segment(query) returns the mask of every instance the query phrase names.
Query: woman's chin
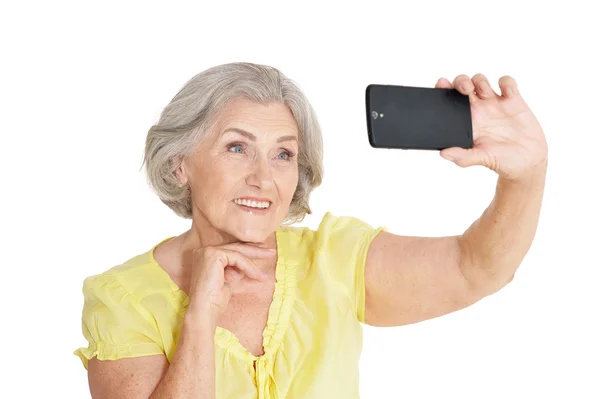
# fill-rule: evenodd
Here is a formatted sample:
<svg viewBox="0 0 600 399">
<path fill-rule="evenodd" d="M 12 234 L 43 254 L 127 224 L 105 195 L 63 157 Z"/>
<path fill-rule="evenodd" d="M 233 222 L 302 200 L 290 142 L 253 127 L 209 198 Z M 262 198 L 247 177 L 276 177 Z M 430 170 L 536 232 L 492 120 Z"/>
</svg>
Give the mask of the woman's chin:
<svg viewBox="0 0 600 399">
<path fill-rule="evenodd" d="M 267 240 L 276 229 L 270 221 L 265 220 L 261 221 L 247 220 L 241 220 L 238 218 L 235 223 L 230 224 L 230 226 L 235 226 L 234 229 L 231 233 L 239 240 L 243 242 L 254 243 L 261 243 Z"/>
</svg>

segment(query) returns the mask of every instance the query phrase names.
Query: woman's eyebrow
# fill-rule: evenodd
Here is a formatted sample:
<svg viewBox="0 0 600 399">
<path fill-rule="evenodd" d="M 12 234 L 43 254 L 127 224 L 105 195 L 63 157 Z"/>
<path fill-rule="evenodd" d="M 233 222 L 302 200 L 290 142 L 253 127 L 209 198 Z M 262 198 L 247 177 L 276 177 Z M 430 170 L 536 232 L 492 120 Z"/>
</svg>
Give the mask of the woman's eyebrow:
<svg viewBox="0 0 600 399">
<path fill-rule="evenodd" d="M 252 141 L 256 141 L 256 136 L 253 134 L 249 132 L 239 128 L 229 128 L 224 131 L 223 130 L 223 135 L 228 132 L 233 132 L 243 136 L 247 138 Z M 293 135 L 286 135 L 278 138 L 276 142 L 278 143 L 288 141 L 297 141 L 297 137 Z"/>
</svg>

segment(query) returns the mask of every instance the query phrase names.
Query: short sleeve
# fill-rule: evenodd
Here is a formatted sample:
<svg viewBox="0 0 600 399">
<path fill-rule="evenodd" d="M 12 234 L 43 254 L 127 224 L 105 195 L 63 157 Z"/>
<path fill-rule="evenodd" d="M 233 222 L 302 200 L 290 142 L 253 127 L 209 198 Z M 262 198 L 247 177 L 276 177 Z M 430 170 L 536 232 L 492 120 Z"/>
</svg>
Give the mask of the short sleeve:
<svg viewBox="0 0 600 399">
<path fill-rule="evenodd" d="M 365 298 L 365 282 L 364 275 L 368 249 L 371 242 L 379 232 L 388 230 L 385 226 L 374 227 L 357 218 L 349 216 L 336 216 L 327 211 L 319 226 L 316 234 L 317 242 L 317 250 L 325 260 L 328 273 L 332 278 L 344 285 L 353 300 L 357 317 L 360 322 L 364 324 Z"/>
<path fill-rule="evenodd" d="M 102 274 L 86 278 L 83 285 L 84 302 L 82 316 L 82 332 L 88 342 L 88 346 L 77 349 L 74 354 L 80 357 L 85 368 L 88 369 L 88 361 L 95 356 L 100 360 L 108 360 L 160 354 L 164 353 L 161 343 L 159 332 L 149 313 L 144 310 L 137 299 L 126 290 L 116 275 Z"/>
</svg>

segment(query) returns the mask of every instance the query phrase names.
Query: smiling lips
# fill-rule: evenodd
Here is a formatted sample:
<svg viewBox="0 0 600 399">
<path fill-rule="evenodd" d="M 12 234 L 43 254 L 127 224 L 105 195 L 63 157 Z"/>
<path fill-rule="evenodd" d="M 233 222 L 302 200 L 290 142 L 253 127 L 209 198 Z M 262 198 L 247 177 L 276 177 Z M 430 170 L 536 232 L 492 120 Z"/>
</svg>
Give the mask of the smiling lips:
<svg viewBox="0 0 600 399">
<path fill-rule="evenodd" d="M 251 208 L 262 209 L 268 209 L 270 206 L 271 202 L 267 200 L 257 200 L 242 198 L 238 198 L 240 199 L 235 199 L 233 202 L 239 205 L 240 205 Z"/>
</svg>

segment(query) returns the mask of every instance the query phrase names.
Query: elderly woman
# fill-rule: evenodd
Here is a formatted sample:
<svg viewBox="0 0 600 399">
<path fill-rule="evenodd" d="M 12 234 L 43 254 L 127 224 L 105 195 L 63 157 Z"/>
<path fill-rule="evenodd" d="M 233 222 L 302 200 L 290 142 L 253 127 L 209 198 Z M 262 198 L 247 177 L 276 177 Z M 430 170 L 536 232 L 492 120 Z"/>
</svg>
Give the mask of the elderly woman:
<svg viewBox="0 0 600 399">
<path fill-rule="evenodd" d="M 428 238 L 399 236 L 352 217 L 326 213 L 316 230 L 290 226 L 310 212 L 309 195 L 323 180 L 321 132 L 313 109 L 297 85 L 273 67 L 246 63 L 234 63 L 213 67 L 193 77 L 171 101 L 147 135 L 144 162 L 149 180 L 160 199 L 180 217 L 192 219 L 190 229 L 178 236 L 166 238 L 142 253 L 84 282 L 83 332 L 90 345 L 75 352 L 88 370 L 92 398 L 345 398 L 358 398 L 358 365 L 361 348 L 361 323 L 376 326 L 399 326 L 434 318 L 466 307 L 509 284 L 533 241 L 541 205 L 547 164 L 547 147 L 542 129 L 519 93 L 514 79 L 507 76 L 500 79 L 501 94 L 497 94 L 483 75 L 460 75 L 452 82 L 441 78 L 435 87 L 454 88 L 471 98 L 475 142 L 474 149 L 447 148 L 440 154 L 460 166 L 485 165 L 499 174 L 495 198 L 479 219 L 461 236 Z"/>
</svg>

